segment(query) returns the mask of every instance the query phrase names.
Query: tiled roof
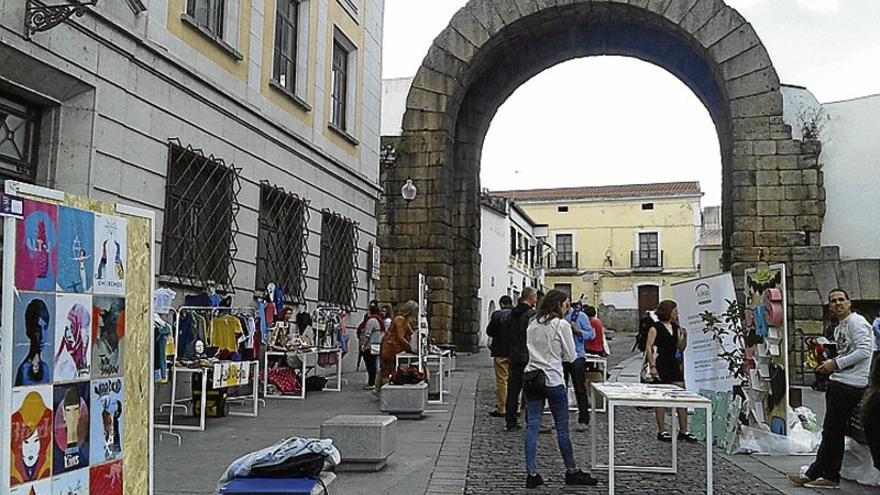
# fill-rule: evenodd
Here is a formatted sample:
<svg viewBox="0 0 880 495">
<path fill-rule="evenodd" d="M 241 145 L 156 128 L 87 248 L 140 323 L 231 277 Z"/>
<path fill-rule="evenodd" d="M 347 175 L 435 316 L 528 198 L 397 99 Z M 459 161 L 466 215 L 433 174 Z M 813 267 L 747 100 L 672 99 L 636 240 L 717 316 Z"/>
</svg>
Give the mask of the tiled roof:
<svg viewBox="0 0 880 495">
<path fill-rule="evenodd" d="M 677 182 L 619 185 L 542 189 L 497 191 L 493 191 L 489 194 L 510 198 L 519 202 L 528 201 L 565 200 L 639 197 L 675 196 L 686 195 L 696 195 L 701 194 L 699 182 Z"/>
</svg>

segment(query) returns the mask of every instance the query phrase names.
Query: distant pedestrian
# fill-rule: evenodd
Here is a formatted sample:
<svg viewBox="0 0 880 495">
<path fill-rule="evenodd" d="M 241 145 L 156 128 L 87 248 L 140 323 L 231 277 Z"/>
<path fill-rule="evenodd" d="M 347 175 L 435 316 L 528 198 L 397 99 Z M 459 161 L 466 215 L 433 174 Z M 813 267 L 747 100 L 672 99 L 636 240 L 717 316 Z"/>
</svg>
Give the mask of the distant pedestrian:
<svg viewBox="0 0 880 495">
<path fill-rule="evenodd" d="M 543 385 L 536 390 L 531 387 L 527 393 L 527 432 L 525 438 L 525 454 L 527 474 L 526 488 L 536 488 L 544 483 L 537 469 L 537 445 L 541 416 L 548 400 L 557 433 L 558 446 L 565 464 L 565 485 L 595 485 L 598 481 L 589 474 L 579 470 L 575 461 L 568 425 L 568 398 L 563 376 L 563 362 L 572 363 L 576 357 L 575 347 L 570 323 L 563 319 L 569 307 L 569 299 L 566 293 L 558 290 L 551 290 L 545 297 L 537 314 L 531 321 L 527 330 L 527 346 L 529 353 L 529 363 L 526 367 L 526 372 L 537 371 L 543 375 Z"/>
<path fill-rule="evenodd" d="M 522 292 L 517 305 L 512 310 L 509 318 L 503 322 L 503 331 L 508 335 L 510 347 L 509 369 L 506 405 L 505 409 L 506 417 L 506 430 L 511 431 L 522 429 L 518 423 L 518 411 L 521 401 L 520 396 L 522 389 L 522 376 L 525 368 L 529 361 L 529 354 L 527 344 L 527 330 L 530 320 L 535 314 L 534 306 L 537 300 L 537 291 L 530 287 L 525 287 Z"/>
<path fill-rule="evenodd" d="M 388 331 L 386 331 L 381 343 L 380 360 L 380 373 L 377 377 L 377 388 L 384 384 L 396 370 L 396 355 L 403 352 L 414 353 L 411 343 L 413 333 L 418 324 L 418 304 L 411 300 L 400 305 Z"/>
<path fill-rule="evenodd" d="M 385 328 L 390 329 L 392 323 L 393 317 L 393 312 L 391 306 L 387 305 L 382 307 L 382 311 L 384 315 L 385 323 Z"/>
<path fill-rule="evenodd" d="M 683 371 L 683 357 L 687 340 L 686 331 L 679 326 L 677 304 L 671 300 L 665 300 L 660 302 L 656 310 L 657 321 L 651 326 L 648 332 L 646 346 L 646 356 L 650 371 L 655 383 L 672 384 L 685 389 Z M 693 442 L 698 440 L 688 431 L 687 416 L 687 408 L 677 408 L 679 427 L 678 439 Z M 654 408 L 658 430 L 657 439 L 663 441 L 670 442 L 672 438 L 671 434 L 665 430 L 665 416 L 666 410 L 662 408 Z"/>
<path fill-rule="evenodd" d="M 795 486 L 811 488 L 838 488 L 841 468 L 845 450 L 845 437 L 848 425 L 862 398 L 869 383 L 872 348 L 872 328 L 865 318 L 851 310 L 851 304 L 847 292 L 841 289 L 833 289 L 829 294 L 829 312 L 840 321 L 834 332 L 834 339 L 837 345 L 837 357 L 825 361 L 816 371 L 830 375 L 825 396 L 826 408 L 821 441 L 815 460 L 804 474 L 796 473 L 787 475 L 787 480 Z"/>
<path fill-rule="evenodd" d="M 570 323 L 576 354 L 575 359 L 570 363 L 563 363 L 563 368 L 565 372 L 565 382 L 568 386 L 570 376 L 574 390 L 578 408 L 578 430 L 584 430 L 590 419 L 590 403 L 586 387 L 586 364 L 587 344 L 595 339 L 595 334 L 587 315 L 584 311 L 580 302 L 575 302 L 565 315 L 565 320 Z"/>
<path fill-rule="evenodd" d="M 359 348 L 362 354 L 367 373 L 367 382 L 363 389 L 368 390 L 375 388 L 377 369 L 382 340 L 384 336 L 385 330 L 384 318 L 378 304 L 372 304 L 367 315 L 359 340 Z"/>
<path fill-rule="evenodd" d="M 603 357 L 607 355 L 606 348 L 606 341 L 603 322 L 597 317 L 597 312 L 595 307 L 588 305 L 584 309 L 584 310 L 594 331 L 594 338 L 586 343 L 586 349 L 587 353 L 603 356 Z"/>
<path fill-rule="evenodd" d="M 503 327 L 503 321 L 509 319 L 513 307 L 512 300 L 509 296 L 505 295 L 498 300 L 500 308 L 492 313 L 486 330 L 487 334 L 492 340 L 490 347 L 491 354 L 493 358 L 496 382 L 496 409 L 488 414 L 493 417 L 506 417 L 507 388 L 508 384 L 510 353 L 510 340 L 509 336 Z"/>
</svg>

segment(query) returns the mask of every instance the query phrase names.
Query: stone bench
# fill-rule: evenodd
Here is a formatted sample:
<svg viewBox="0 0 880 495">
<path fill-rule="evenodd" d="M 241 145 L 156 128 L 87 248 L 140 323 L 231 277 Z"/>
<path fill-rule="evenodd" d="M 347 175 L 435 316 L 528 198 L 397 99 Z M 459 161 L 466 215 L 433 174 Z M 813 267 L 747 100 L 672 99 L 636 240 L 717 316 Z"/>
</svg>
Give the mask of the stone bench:
<svg viewBox="0 0 880 495">
<path fill-rule="evenodd" d="M 399 419 L 421 419 L 427 406 L 428 396 L 428 384 L 425 382 L 413 385 L 397 385 L 387 384 L 382 387 L 380 394 L 380 411 L 393 414 Z"/>
<path fill-rule="evenodd" d="M 375 472 L 384 468 L 388 459 L 395 451 L 397 439 L 397 418 L 385 415 L 338 415 L 322 423 L 320 431 L 321 438 L 330 438 L 341 455 L 341 463 L 334 469 L 339 472 L 348 471 Z"/>
</svg>

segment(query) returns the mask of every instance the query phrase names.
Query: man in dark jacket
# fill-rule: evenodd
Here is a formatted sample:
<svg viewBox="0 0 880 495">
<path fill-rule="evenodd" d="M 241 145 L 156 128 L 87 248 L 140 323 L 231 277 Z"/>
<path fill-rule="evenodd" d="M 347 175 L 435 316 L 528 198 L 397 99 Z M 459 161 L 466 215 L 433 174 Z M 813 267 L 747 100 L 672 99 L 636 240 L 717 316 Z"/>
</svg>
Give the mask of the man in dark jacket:
<svg viewBox="0 0 880 495">
<path fill-rule="evenodd" d="M 508 319 L 504 321 L 503 329 L 509 337 L 509 368 L 506 410 L 506 427 L 508 431 L 512 431 L 521 429 L 517 421 L 517 411 L 520 400 L 520 395 L 522 388 L 522 376 L 529 359 L 526 333 L 530 320 L 535 314 L 534 306 L 537 302 L 537 292 L 534 288 L 525 287 L 516 307 L 512 310 Z"/>
<path fill-rule="evenodd" d="M 504 295 L 499 300 L 500 309 L 493 312 L 487 327 L 487 334 L 492 340 L 490 346 L 491 356 L 493 357 L 496 382 L 496 409 L 488 414 L 493 417 L 506 417 L 505 411 L 507 394 L 508 378 L 508 367 L 510 351 L 509 338 L 503 327 L 503 321 L 509 318 L 513 305 L 510 296 Z"/>
</svg>

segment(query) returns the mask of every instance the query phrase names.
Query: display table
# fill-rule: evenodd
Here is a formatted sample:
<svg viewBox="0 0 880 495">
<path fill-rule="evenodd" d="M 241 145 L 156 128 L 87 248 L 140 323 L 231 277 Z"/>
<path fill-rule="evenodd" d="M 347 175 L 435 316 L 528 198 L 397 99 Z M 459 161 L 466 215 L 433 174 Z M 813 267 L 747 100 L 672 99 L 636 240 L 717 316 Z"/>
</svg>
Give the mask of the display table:
<svg viewBox="0 0 880 495">
<path fill-rule="evenodd" d="M 663 385 L 632 383 L 616 383 L 596 383 L 592 384 L 594 401 L 600 396 L 606 400 L 608 416 L 608 465 L 598 464 L 596 452 L 596 409 L 591 409 L 591 464 L 594 469 L 608 469 L 608 478 L 609 494 L 614 494 L 614 471 L 623 471 L 677 474 L 677 419 L 673 412 L 672 427 L 672 467 L 615 465 L 614 453 L 615 443 L 615 408 L 624 406 L 658 408 L 701 408 L 706 410 L 707 431 L 711 431 L 712 402 L 696 393 L 684 390 L 672 385 Z M 706 445 L 707 495 L 713 494 L 712 443 L 710 440 Z"/>
<path fill-rule="evenodd" d="M 179 444 L 181 440 L 179 435 L 175 434 L 173 430 L 190 431 L 204 431 L 206 427 L 206 416 L 208 381 L 215 383 L 213 378 L 215 367 L 225 365 L 232 362 L 222 361 L 212 364 L 212 367 L 196 367 L 192 368 L 178 365 L 173 366 L 171 370 L 171 403 L 160 405 L 160 410 L 166 407 L 170 408 L 168 424 L 154 424 L 154 428 L 167 430 L 164 434 L 176 436 Z M 186 406 L 180 403 L 193 401 L 192 397 L 177 399 L 176 395 L 178 379 L 180 374 L 188 374 L 192 377 L 199 375 L 200 379 L 201 391 L 199 405 L 199 425 L 175 425 L 175 411 L 178 407 L 186 410 Z M 238 400 L 247 399 L 253 401 L 253 412 L 234 412 L 229 415 L 257 417 L 258 413 L 258 402 L 259 378 L 258 373 L 259 361 L 246 361 L 235 363 L 253 368 L 246 380 L 237 382 L 233 385 L 245 385 L 253 383 L 253 395 L 231 397 L 226 400 Z M 221 385 L 226 382 L 217 377 Z"/>
<path fill-rule="evenodd" d="M 444 387 L 444 381 L 449 373 L 448 364 L 451 352 L 447 350 L 436 354 L 432 353 L 425 356 L 425 369 L 436 370 L 436 378 L 437 390 L 434 389 L 433 380 L 435 373 L 428 373 L 429 389 L 429 394 L 438 393 L 438 399 L 427 401 L 431 404 L 444 404 L 443 395 L 450 393 Z"/>
<path fill-rule="evenodd" d="M 604 383 L 607 375 L 607 358 L 593 354 L 587 354 L 585 360 L 587 364 L 594 364 L 600 369 L 601 377 L 600 383 Z M 604 413 L 606 412 L 606 405 L 603 399 L 602 407 L 596 407 L 596 402 L 591 402 L 591 408 L 595 408 L 597 412 Z M 595 381 L 588 380 L 587 381 L 587 393 L 592 396 L 591 388 L 593 383 L 598 383 Z M 589 378 L 590 371 L 587 371 L 587 375 Z"/>
<path fill-rule="evenodd" d="M 266 351 L 263 368 L 264 377 L 268 378 L 269 365 L 270 357 L 276 357 L 285 358 L 288 353 L 293 353 L 300 358 L 301 363 L 300 368 L 300 386 L 301 390 L 299 395 L 271 394 L 268 393 L 268 379 L 264 380 L 263 387 L 263 397 L 268 398 L 293 399 L 301 400 L 306 398 L 306 394 L 305 379 L 310 368 L 317 371 L 319 359 L 321 355 L 337 354 L 337 360 L 335 366 L 335 388 L 325 387 L 324 390 L 337 392 L 341 391 L 342 381 L 342 352 L 339 348 L 329 349 L 322 349 L 310 348 L 309 350 L 285 351 Z"/>
</svg>

